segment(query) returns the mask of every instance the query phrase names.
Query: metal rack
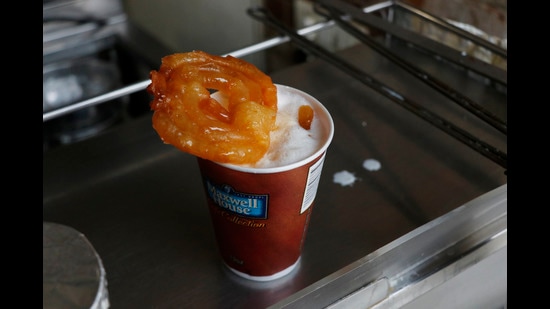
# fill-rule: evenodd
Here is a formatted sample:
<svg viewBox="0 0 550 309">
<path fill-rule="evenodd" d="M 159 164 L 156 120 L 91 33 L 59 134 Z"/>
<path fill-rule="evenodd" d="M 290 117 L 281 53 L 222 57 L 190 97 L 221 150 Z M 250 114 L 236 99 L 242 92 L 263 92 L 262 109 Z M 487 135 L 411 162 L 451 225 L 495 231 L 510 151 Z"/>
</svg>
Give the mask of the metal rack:
<svg viewBox="0 0 550 309">
<path fill-rule="evenodd" d="M 461 53 L 436 42 L 430 42 L 433 44 L 422 44 L 418 34 L 404 30 L 349 5 L 344 2 L 330 0 L 326 1 L 322 0 L 319 4 L 329 11 L 328 15 L 347 31 L 397 64 L 433 88 L 439 91 L 505 134 L 507 130 L 507 123 L 459 92 L 395 54 L 390 51 L 354 26 L 340 14 L 344 13 L 351 14 L 353 18 L 369 26 L 406 40 L 415 46 L 425 47 L 425 45 L 431 45 L 428 49 L 434 54 L 434 50 L 441 50 L 436 55 L 451 60 L 460 65 L 483 75 L 495 82 L 506 82 L 505 73 L 495 70 L 488 70 L 486 65 L 479 60 L 471 57 L 469 62 L 462 59 L 457 60 L 454 54 Z M 401 94 L 387 85 L 335 55 L 321 46 L 310 41 L 278 21 L 262 7 L 248 10 L 251 16 L 272 26 L 285 35 L 289 36 L 298 46 L 332 64 L 406 109 L 474 149 L 495 162 L 506 168 L 506 154 L 498 149 L 483 141 L 427 109 L 420 104 Z M 506 55 L 498 46 L 490 46 L 501 54 Z M 423 18 L 435 19 L 424 13 Z M 405 6 L 397 6 L 398 9 L 409 9 Z"/>
<path fill-rule="evenodd" d="M 151 81 L 147 79 L 130 85 L 125 86 L 113 91 L 85 100 L 54 110 L 43 113 L 43 122 L 89 107 L 113 100 L 137 92 L 145 90 Z M 266 50 L 272 47 L 277 46 L 290 41 L 290 37 L 286 36 L 279 36 L 233 51 L 222 56 L 231 55 L 238 58 L 258 52 Z M 307 35 L 321 31 L 335 26 L 335 21 L 325 21 L 302 29 L 297 32 L 301 35 Z"/>
<path fill-rule="evenodd" d="M 315 3 L 318 13 L 328 17 L 326 21 L 295 31 L 286 27 L 262 8 L 251 8 L 248 12 L 252 17 L 277 29 L 282 35 L 226 54 L 238 57 L 242 57 L 291 41 L 307 52 L 323 59 L 368 85 L 396 103 L 454 137 L 505 168 L 507 164 L 507 154 L 501 150 L 470 134 L 465 130 L 431 112 L 420 104 L 404 96 L 388 85 L 374 78 L 367 73 L 338 58 L 326 49 L 306 38 L 307 35 L 332 27 L 339 26 L 362 42 L 404 68 L 410 73 L 503 133 L 507 134 L 507 123 L 482 106 L 438 79 L 407 61 L 378 42 L 357 25 L 365 26 L 406 42 L 414 47 L 478 74 L 506 92 L 507 78 L 505 70 L 466 54 L 462 51 L 428 38 L 424 35 L 402 27 L 392 22 L 398 14 L 408 14 L 426 23 L 430 23 L 449 33 L 478 45 L 501 59 L 506 59 L 507 51 L 501 47 L 460 28 L 438 17 L 397 1 L 388 1 L 364 8 L 355 7 L 343 1 L 321 0 Z M 44 122 L 69 113 L 116 99 L 145 89 L 151 81 L 145 80 L 86 100 L 44 113 L 43 118 Z M 386 20 L 371 13 L 380 11 L 386 13 Z"/>
</svg>

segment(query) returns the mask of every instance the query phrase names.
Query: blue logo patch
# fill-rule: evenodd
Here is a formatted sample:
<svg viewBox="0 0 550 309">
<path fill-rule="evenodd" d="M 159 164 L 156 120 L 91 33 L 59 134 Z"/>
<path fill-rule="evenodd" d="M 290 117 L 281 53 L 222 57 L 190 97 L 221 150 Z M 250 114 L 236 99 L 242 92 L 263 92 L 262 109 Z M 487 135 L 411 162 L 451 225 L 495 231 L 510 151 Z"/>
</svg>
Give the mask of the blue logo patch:
<svg viewBox="0 0 550 309">
<path fill-rule="evenodd" d="M 218 186 L 212 183 L 207 179 L 205 183 L 208 196 L 213 200 L 216 205 L 237 215 L 255 219 L 266 219 L 267 217 L 268 195 L 248 194 L 235 191 L 230 185 L 224 185 Z"/>
</svg>

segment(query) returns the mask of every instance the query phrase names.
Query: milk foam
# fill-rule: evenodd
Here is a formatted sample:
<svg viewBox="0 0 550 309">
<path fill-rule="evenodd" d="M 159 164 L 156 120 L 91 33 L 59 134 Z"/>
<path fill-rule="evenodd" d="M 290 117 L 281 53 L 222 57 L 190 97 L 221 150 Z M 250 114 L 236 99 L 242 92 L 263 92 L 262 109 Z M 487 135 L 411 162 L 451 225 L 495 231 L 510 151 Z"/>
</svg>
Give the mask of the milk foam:
<svg viewBox="0 0 550 309">
<path fill-rule="evenodd" d="M 324 140 L 324 133 L 322 125 L 318 118 L 318 114 L 315 114 L 309 130 L 304 129 L 299 125 L 298 118 L 298 111 L 300 106 L 304 105 L 308 105 L 312 106 L 315 112 L 315 107 L 305 98 L 296 93 L 285 91 L 281 91 L 281 87 L 277 87 L 278 106 L 278 110 L 276 122 L 276 129 L 270 133 L 270 146 L 266 154 L 253 166 L 259 168 L 264 168 L 275 167 L 290 164 L 302 160 L 315 153 L 321 147 Z"/>
</svg>

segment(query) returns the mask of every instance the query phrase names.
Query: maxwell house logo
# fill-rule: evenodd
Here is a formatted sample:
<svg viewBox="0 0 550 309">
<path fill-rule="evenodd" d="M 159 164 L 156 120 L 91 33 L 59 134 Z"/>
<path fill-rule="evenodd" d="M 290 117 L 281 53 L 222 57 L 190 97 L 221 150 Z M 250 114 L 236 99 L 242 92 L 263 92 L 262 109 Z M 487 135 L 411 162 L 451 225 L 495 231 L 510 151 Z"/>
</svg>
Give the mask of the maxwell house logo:
<svg viewBox="0 0 550 309">
<path fill-rule="evenodd" d="M 218 206 L 229 211 L 241 216 L 257 219 L 266 219 L 267 215 L 268 195 L 246 194 L 247 193 L 236 192 L 230 185 L 223 185 L 219 186 L 212 184 L 208 179 L 205 182 L 208 195 Z"/>
</svg>

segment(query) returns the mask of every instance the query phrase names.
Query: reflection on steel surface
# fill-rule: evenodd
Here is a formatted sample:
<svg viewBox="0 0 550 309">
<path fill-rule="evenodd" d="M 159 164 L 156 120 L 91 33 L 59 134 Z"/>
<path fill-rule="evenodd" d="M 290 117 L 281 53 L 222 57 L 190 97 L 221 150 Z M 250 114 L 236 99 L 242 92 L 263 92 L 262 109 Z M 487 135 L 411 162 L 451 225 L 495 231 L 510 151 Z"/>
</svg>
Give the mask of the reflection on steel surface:
<svg viewBox="0 0 550 309">
<path fill-rule="evenodd" d="M 361 304 L 361 308 L 422 308 L 422 300 L 428 298 L 430 302 L 453 298 L 453 301 L 445 306 L 486 308 L 487 304 L 494 308 L 506 305 L 507 227 L 507 185 L 503 185 L 414 230 L 342 269 L 274 305 L 269 308 L 352 308 L 350 304 Z M 456 288 L 459 284 L 463 286 L 458 292 Z M 488 277 L 482 274 L 495 274 Z"/>
</svg>

